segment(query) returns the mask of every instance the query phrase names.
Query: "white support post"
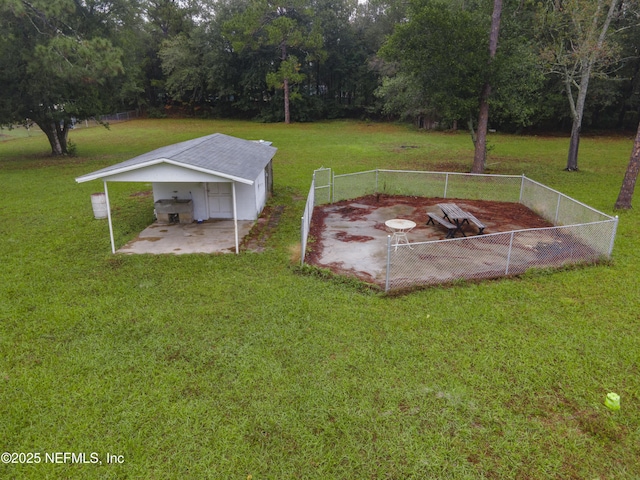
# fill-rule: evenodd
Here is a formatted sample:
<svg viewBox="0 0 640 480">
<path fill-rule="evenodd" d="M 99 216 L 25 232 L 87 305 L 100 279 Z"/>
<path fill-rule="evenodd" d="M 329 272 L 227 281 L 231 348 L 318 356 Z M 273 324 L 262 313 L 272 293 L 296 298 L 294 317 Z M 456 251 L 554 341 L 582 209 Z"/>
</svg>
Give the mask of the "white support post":
<svg viewBox="0 0 640 480">
<path fill-rule="evenodd" d="M 239 240 L 238 229 L 237 216 L 236 193 L 235 182 L 232 182 L 232 187 L 233 209 L 234 226 L 235 236 L 235 251 L 237 255 L 239 252 Z"/>
<path fill-rule="evenodd" d="M 306 244 L 305 231 L 306 227 L 305 222 L 305 217 L 304 214 L 301 218 L 301 236 L 300 234 L 301 242 L 301 266 L 305 265 L 304 264 L 304 258 L 306 251 Z M 307 212 L 305 210 L 305 216 Z"/>
<path fill-rule="evenodd" d="M 108 222 L 110 235 L 110 240 L 111 244 L 112 254 L 115 254 L 116 250 L 115 249 L 114 233 L 113 232 L 111 212 L 110 204 L 107 185 L 107 181 L 103 180 L 105 196 L 107 211 Z"/>
<path fill-rule="evenodd" d="M 335 175 L 333 170 L 331 168 L 330 175 L 330 197 L 332 205 L 334 203 L 335 193 Z"/>
<path fill-rule="evenodd" d="M 387 235 L 387 258 L 386 273 L 385 288 L 385 292 L 388 292 L 389 288 L 389 279 L 390 267 L 391 245 L 391 235 Z"/>
<path fill-rule="evenodd" d="M 511 257 L 513 243 L 514 237 L 514 232 L 511 232 L 510 239 L 509 247 L 508 249 L 507 260 L 506 264 L 505 275 L 509 275 L 509 269 Z"/>
<path fill-rule="evenodd" d="M 619 219 L 617 215 L 616 215 L 614 219 L 614 225 L 612 233 L 609 247 L 608 256 L 610 258 L 612 254 L 614 245 L 614 242 L 618 226 Z"/>
<path fill-rule="evenodd" d="M 378 189 L 379 187 L 379 169 L 376 169 L 375 184 L 375 192 L 376 194 L 380 193 Z"/>
</svg>

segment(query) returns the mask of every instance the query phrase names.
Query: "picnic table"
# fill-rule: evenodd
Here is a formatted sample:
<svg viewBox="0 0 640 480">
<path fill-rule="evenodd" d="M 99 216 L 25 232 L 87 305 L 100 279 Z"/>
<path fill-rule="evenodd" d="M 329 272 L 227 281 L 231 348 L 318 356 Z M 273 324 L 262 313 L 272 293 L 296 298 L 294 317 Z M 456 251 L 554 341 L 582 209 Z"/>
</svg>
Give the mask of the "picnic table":
<svg viewBox="0 0 640 480">
<path fill-rule="evenodd" d="M 466 236 L 462 229 L 462 225 L 465 223 L 469 224 L 471 222 L 477 226 L 479 235 L 484 233 L 486 226 L 471 213 L 461 209 L 456 203 L 444 203 L 436 205 L 442 210 L 443 214 L 442 218 L 434 214 L 429 213 L 430 222 L 437 221 L 449 229 L 447 238 L 453 238 L 458 231 L 464 236 Z"/>
</svg>

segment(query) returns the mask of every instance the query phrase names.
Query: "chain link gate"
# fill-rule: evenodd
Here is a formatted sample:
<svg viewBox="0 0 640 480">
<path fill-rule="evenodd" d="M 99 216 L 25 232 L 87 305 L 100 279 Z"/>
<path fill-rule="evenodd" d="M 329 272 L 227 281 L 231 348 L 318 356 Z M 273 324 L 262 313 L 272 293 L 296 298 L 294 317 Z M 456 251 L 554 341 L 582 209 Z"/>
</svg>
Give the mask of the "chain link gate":
<svg viewBox="0 0 640 480">
<path fill-rule="evenodd" d="M 332 203 L 332 199 L 333 177 L 331 168 L 323 168 L 314 170 L 315 201 L 315 205 L 322 204 Z"/>
<path fill-rule="evenodd" d="M 331 203 L 332 186 L 333 178 L 331 168 L 321 168 L 314 171 L 313 177 L 304 212 L 301 221 L 301 264 L 304 264 L 307 242 L 315 205 Z"/>
</svg>

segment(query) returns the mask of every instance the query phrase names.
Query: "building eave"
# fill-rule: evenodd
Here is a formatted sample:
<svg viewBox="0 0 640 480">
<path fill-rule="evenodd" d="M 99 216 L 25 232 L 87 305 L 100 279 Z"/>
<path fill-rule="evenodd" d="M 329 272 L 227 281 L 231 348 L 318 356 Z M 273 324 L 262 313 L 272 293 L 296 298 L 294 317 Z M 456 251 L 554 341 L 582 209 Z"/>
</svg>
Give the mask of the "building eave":
<svg viewBox="0 0 640 480">
<path fill-rule="evenodd" d="M 77 183 L 82 183 L 99 179 L 110 182 L 109 177 L 113 177 L 125 173 L 146 168 L 163 163 L 172 165 L 181 168 L 227 179 L 231 181 L 250 185 L 254 185 L 254 179 L 247 179 L 200 167 L 165 158 L 160 158 L 137 164 L 114 169 L 102 170 L 78 177 L 75 179 Z"/>
</svg>

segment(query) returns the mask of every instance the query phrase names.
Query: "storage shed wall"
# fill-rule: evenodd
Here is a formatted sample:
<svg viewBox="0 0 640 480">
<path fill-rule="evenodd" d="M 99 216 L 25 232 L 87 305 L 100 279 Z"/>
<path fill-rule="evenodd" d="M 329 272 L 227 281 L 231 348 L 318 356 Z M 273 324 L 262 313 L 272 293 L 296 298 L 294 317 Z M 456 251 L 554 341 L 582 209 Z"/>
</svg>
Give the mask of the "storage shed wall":
<svg viewBox="0 0 640 480">
<path fill-rule="evenodd" d="M 265 169 L 258 177 L 255 182 L 256 196 L 256 208 L 258 212 L 261 212 L 264 207 L 269 196 L 269 189 L 267 183 L 267 170 Z"/>
<path fill-rule="evenodd" d="M 236 183 L 236 190 L 238 217 L 239 220 L 257 220 L 264 207 L 265 207 L 269 192 L 267 188 L 267 182 L 268 178 L 266 168 L 258 176 L 254 181 L 254 185 L 249 185 Z"/>
<path fill-rule="evenodd" d="M 194 219 L 208 219 L 206 200 L 206 195 L 204 189 L 204 184 L 201 182 L 179 183 L 170 183 L 162 182 L 160 183 L 153 183 L 153 190 L 154 202 L 163 199 L 170 199 L 175 196 L 179 199 L 189 199 L 193 201 L 194 211 Z"/>
<path fill-rule="evenodd" d="M 258 218 L 259 212 L 256 208 L 256 196 L 255 185 L 237 184 L 236 185 L 237 215 L 239 220 L 255 220 Z"/>
<path fill-rule="evenodd" d="M 154 202 L 161 199 L 169 199 L 175 196 L 179 199 L 192 199 L 194 206 L 194 219 L 221 218 L 215 215 L 210 215 L 208 202 L 207 187 L 206 183 L 201 182 L 179 183 L 158 182 L 153 184 Z M 235 183 L 237 216 L 238 220 L 256 220 L 266 203 L 266 199 L 265 176 L 263 171 L 253 185 L 249 185 L 240 183 Z M 230 213 L 228 218 L 233 218 Z"/>
<path fill-rule="evenodd" d="M 171 183 L 186 182 L 219 181 L 227 181 L 227 179 L 219 176 L 165 163 L 159 163 L 146 166 L 105 176 L 104 178 L 108 181 L 141 182 L 167 182 Z"/>
</svg>

